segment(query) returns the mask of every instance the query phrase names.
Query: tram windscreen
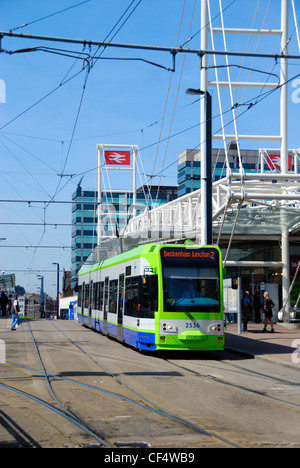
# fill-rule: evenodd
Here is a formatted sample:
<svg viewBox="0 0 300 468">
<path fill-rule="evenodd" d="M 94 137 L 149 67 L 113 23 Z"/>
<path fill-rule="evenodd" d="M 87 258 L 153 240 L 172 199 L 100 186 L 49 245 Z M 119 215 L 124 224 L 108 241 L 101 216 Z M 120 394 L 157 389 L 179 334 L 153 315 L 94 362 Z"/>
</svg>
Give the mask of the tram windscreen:
<svg viewBox="0 0 300 468">
<path fill-rule="evenodd" d="M 196 249 L 188 248 L 176 248 L 166 247 L 161 249 L 161 255 L 163 278 L 164 310 L 168 312 L 220 312 L 220 282 L 219 251 L 213 248 L 200 248 Z"/>
</svg>

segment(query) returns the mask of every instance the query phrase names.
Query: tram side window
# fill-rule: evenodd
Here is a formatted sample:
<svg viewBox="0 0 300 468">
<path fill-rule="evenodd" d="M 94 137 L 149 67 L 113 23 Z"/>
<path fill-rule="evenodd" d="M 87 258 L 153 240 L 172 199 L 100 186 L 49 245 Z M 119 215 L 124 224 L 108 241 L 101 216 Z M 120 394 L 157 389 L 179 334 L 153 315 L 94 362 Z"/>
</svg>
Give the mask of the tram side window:
<svg viewBox="0 0 300 468">
<path fill-rule="evenodd" d="M 111 280 L 113 281 L 110 281 L 109 304 L 109 312 L 115 314 L 117 311 L 117 302 L 118 284 L 118 280 Z"/>
<path fill-rule="evenodd" d="M 158 282 L 157 275 L 148 275 L 141 278 L 142 290 L 142 295 L 141 299 L 142 303 L 142 312 L 143 312 L 142 316 L 150 318 L 154 318 L 154 312 L 158 310 Z"/>
<path fill-rule="evenodd" d="M 138 316 L 137 311 L 138 307 L 139 289 L 139 277 L 133 277 L 129 278 L 126 278 L 125 285 L 125 315 L 134 316 Z"/>
<path fill-rule="evenodd" d="M 125 285 L 125 315 L 137 317 L 154 318 L 154 313 L 157 309 L 158 305 L 158 284 L 156 275 L 151 275 L 144 277 L 136 277 L 126 278 Z"/>
</svg>

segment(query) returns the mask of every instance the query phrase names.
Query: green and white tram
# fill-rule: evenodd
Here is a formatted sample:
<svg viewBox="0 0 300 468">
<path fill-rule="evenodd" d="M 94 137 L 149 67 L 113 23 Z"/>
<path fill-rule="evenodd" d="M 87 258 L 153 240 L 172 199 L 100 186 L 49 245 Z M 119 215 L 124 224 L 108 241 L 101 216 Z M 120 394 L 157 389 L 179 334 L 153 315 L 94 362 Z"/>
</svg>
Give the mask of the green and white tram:
<svg viewBox="0 0 300 468">
<path fill-rule="evenodd" d="M 88 267 L 83 267 L 79 272 L 78 321 L 138 349 L 150 351 L 163 350 L 224 350 L 223 276 L 221 252 L 217 246 L 208 246 L 148 244 Z"/>
</svg>

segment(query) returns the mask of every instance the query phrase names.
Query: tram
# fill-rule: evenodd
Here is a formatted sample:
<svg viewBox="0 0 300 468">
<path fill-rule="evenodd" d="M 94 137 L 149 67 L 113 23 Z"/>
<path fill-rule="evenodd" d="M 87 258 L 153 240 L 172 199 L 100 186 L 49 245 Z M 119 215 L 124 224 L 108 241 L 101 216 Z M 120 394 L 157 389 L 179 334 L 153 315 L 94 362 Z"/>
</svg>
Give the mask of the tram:
<svg viewBox="0 0 300 468">
<path fill-rule="evenodd" d="M 223 274 L 221 251 L 217 246 L 195 246 L 186 244 L 179 245 L 147 244 L 93 265 L 82 267 L 79 273 L 78 302 L 78 321 L 84 325 L 110 336 L 137 349 L 147 351 L 170 350 L 224 350 Z"/>
</svg>

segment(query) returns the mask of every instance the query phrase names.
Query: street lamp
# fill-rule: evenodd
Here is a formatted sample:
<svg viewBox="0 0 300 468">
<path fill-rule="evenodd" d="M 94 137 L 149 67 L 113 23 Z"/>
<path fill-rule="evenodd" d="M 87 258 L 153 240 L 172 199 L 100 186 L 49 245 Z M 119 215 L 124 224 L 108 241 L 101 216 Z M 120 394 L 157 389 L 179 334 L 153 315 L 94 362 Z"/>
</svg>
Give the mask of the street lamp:
<svg viewBox="0 0 300 468">
<path fill-rule="evenodd" d="M 194 95 L 204 95 L 205 99 L 205 105 L 204 120 L 201 124 L 205 130 L 204 134 L 201 135 L 201 210 L 201 245 L 210 245 L 213 243 L 212 220 L 212 113 L 211 96 L 207 91 L 203 91 L 199 89 L 188 88 L 185 94 Z"/>
<path fill-rule="evenodd" d="M 59 264 L 55 262 L 52 262 L 52 264 L 57 265 L 57 320 L 59 317 Z"/>
<path fill-rule="evenodd" d="M 44 276 L 38 275 L 37 274 L 37 278 L 41 280 L 40 293 L 40 317 L 42 317 L 42 307 L 43 307 L 45 311 L 45 304 L 46 306 L 44 299 Z"/>
</svg>

